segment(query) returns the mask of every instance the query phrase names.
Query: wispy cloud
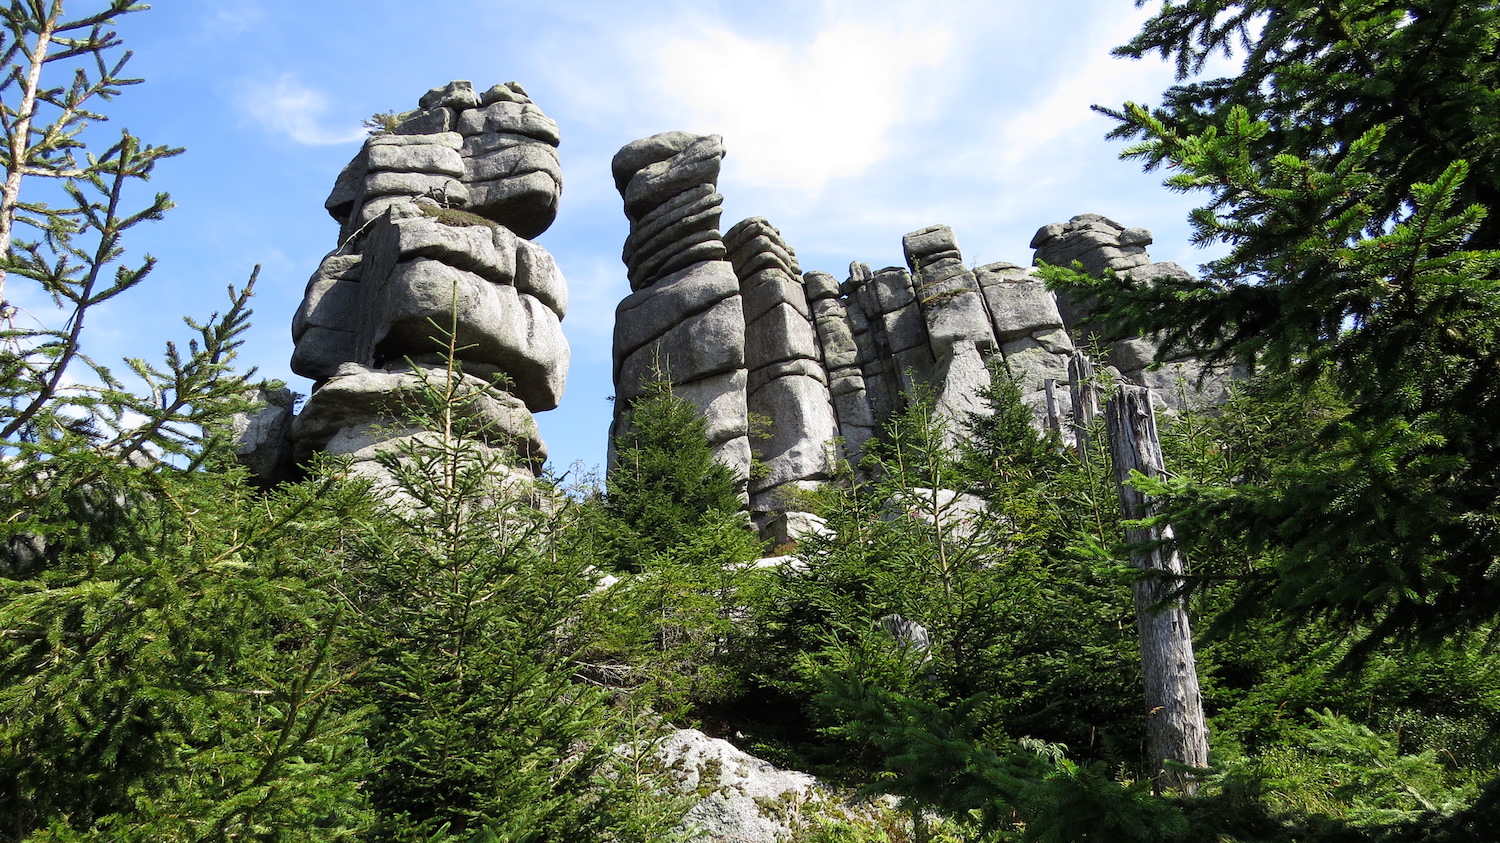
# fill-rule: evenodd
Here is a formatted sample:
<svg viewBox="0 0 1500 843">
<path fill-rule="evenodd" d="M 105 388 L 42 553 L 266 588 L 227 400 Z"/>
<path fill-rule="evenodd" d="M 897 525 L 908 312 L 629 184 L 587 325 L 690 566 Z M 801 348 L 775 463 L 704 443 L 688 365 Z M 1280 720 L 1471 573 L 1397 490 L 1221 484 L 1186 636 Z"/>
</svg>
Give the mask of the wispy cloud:
<svg viewBox="0 0 1500 843">
<path fill-rule="evenodd" d="M 266 11 L 259 3 L 253 2 L 226 3 L 220 4 L 210 12 L 206 20 L 205 27 L 210 34 L 219 37 L 234 37 L 265 21 L 267 17 Z"/>
<path fill-rule="evenodd" d="M 240 98 L 243 109 L 267 130 L 284 134 L 297 143 L 309 145 L 327 145 L 347 143 L 361 138 L 366 133 L 359 127 L 330 128 L 322 124 L 323 118 L 329 107 L 328 99 L 322 93 L 304 85 L 293 74 L 285 73 L 270 82 L 255 82 L 246 85 Z"/>
<path fill-rule="evenodd" d="M 952 31 L 935 25 L 915 30 L 848 19 L 831 22 L 802 47 L 751 39 L 725 28 L 710 28 L 690 38 L 673 38 L 658 49 L 658 87 L 676 100 L 693 130 L 724 134 L 738 180 L 751 184 L 780 186 L 816 195 L 830 179 L 860 175 L 890 154 L 890 130 L 909 116 L 912 101 L 917 97 L 917 73 L 938 64 L 954 39 Z"/>
</svg>

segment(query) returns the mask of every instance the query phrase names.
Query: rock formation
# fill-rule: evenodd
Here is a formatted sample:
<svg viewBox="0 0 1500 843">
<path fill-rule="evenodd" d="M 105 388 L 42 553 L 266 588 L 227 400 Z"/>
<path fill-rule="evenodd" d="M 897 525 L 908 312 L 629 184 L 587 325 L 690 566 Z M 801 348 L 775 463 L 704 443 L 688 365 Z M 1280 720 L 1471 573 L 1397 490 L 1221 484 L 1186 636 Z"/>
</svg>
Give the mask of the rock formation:
<svg viewBox="0 0 1500 843">
<path fill-rule="evenodd" d="M 825 272 L 801 272 L 795 252 L 768 221 L 752 217 L 719 234 L 721 196 L 714 191 L 724 149 L 718 137 L 669 132 L 628 144 L 614 157 L 614 177 L 632 227 L 623 254 L 633 293 L 618 306 L 615 336 L 616 419 L 612 435 L 627 421 L 628 408 L 650 378 L 661 378 L 703 411 L 719 458 L 746 478 L 750 513 L 769 536 L 790 532 L 775 527 L 797 490 L 832 478 L 841 459 L 857 462 L 864 443 L 914 395 L 924 391 L 955 433 L 972 413 L 985 412 L 983 393 L 997 368 L 1016 381 L 1041 426 L 1066 430 L 1072 407 L 1063 399 L 1077 340 L 1096 339 L 1079 328 L 1089 303 L 1057 300 L 1032 268 L 1004 262 L 967 268 L 951 228 L 937 224 L 911 233 L 902 240 L 907 266 L 872 270 L 856 261 L 841 284 Z M 1174 263 L 1153 263 L 1144 249 L 1152 235 L 1092 214 L 1042 228 L 1033 242 L 1035 261 L 1061 265 L 1079 260 L 1091 271 L 1133 272 L 1147 278 L 1186 272 Z M 1139 337 L 1110 343 L 1108 362 L 1133 380 L 1155 387 L 1158 401 L 1171 408 L 1222 401 L 1232 372 L 1211 371 L 1184 357 L 1153 368 L 1157 344 Z"/>
<path fill-rule="evenodd" d="M 412 435 L 402 402 L 427 379 L 443 376 L 451 332 L 465 388 L 478 394 L 465 408 L 473 438 L 511 453 L 524 471 L 538 472 L 546 456 L 530 413 L 557 407 L 566 377 L 570 351 L 559 325 L 567 310 L 567 285 L 548 251 L 531 241 L 554 221 L 562 181 L 557 156 L 558 130 L 517 84 L 507 83 L 478 94 L 468 82 L 454 82 L 423 95 L 416 111 L 389 117 L 388 132 L 370 137 L 338 178 L 325 206 L 340 226 L 339 243 L 314 272 L 293 323 L 293 371 L 314 381 L 313 393 L 290 430 L 299 462 L 315 451 L 354 455 L 356 469 L 376 474 L 374 454 L 401 436 Z"/>
<path fill-rule="evenodd" d="M 652 380 L 666 380 L 677 395 L 701 408 L 707 418 L 709 439 L 719 460 L 748 479 L 751 457 L 748 435 L 745 322 L 739 283 L 718 227 L 722 198 L 715 189 L 724 150 L 720 138 L 671 131 L 627 144 L 613 159 L 612 172 L 631 226 L 623 256 L 633 292 L 617 306 L 614 341 L 615 418 L 610 441 L 623 430 L 630 406 Z"/>
<path fill-rule="evenodd" d="M 808 298 L 794 252 L 784 243 L 779 232 L 763 219 L 753 217 L 730 228 L 725 239 L 731 263 L 738 277 L 745 322 L 746 401 L 750 420 L 750 444 L 754 460 L 749 483 L 751 511 L 768 512 L 792 489 L 831 479 L 837 457 L 833 443 L 839 432 L 825 368 Z"/>
<path fill-rule="evenodd" d="M 1154 241 L 1151 232 L 1143 228 L 1128 228 L 1097 214 L 1084 214 L 1072 218 L 1066 223 L 1055 223 L 1041 227 L 1031 241 L 1036 262 L 1066 267 L 1077 261 L 1092 275 L 1110 270 L 1142 280 L 1170 277 L 1187 278 L 1191 274 L 1176 262 L 1153 262 L 1145 248 Z M 1167 352 L 1161 366 L 1153 365 L 1161 346 L 1151 338 L 1135 337 L 1107 342 L 1107 362 L 1131 382 L 1151 387 L 1153 402 L 1173 410 L 1216 405 L 1227 399 L 1231 382 L 1245 375 L 1240 367 L 1210 367 L 1185 354 Z M 1059 297 L 1058 304 L 1064 326 L 1081 339 L 1102 341 L 1106 338 L 1101 328 L 1086 328 L 1082 323 L 1091 309 L 1090 302 Z"/>
<path fill-rule="evenodd" d="M 651 749 L 652 765 L 668 772 L 668 790 L 694 801 L 676 830 L 704 843 L 777 843 L 821 828 L 830 821 L 877 836 L 898 812 L 894 799 L 871 802 L 849 802 L 828 785 L 806 773 L 782 769 L 742 751 L 726 741 L 692 729 L 678 731 Z M 624 746 L 615 750 L 624 756 L 640 751 L 640 747 Z"/>
</svg>

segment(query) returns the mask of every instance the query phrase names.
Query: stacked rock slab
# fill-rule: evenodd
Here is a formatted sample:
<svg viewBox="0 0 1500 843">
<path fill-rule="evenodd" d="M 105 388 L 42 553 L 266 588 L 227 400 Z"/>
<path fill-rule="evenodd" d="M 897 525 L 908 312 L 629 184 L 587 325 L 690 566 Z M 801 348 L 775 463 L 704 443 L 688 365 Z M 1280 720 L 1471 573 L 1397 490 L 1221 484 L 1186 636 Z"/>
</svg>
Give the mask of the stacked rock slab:
<svg viewBox="0 0 1500 843">
<path fill-rule="evenodd" d="M 857 308 L 852 311 L 841 296 L 839 285 L 831 275 L 821 272 L 809 272 L 804 275 L 804 287 L 815 324 L 838 431 L 846 455 L 859 453 L 866 441 L 876 433 L 877 425 L 864 375 L 864 367 L 869 363 L 870 349 L 856 341 L 856 335 L 868 336 L 868 322 Z"/>
<path fill-rule="evenodd" d="M 614 343 L 615 416 L 610 442 L 624 430 L 630 405 L 654 382 L 665 381 L 676 395 L 703 410 L 715 456 L 742 478 L 750 477 L 751 453 L 748 435 L 745 321 L 739 283 L 719 229 L 722 198 L 715 190 L 724 150 L 720 137 L 668 132 L 629 143 L 614 156 L 611 169 L 631 228 L 622 254 L 633 292 L 617 306 Z"/>
<path fill-rule="evenodd" d="M 1091 309 L 1091 302 L 1060 297 L 1058 303 L 1064 325 L 1078 337 L 1105 344 L 1108 350 L 1108 362 L 1132 382 L 1151 387 L 1153 400 L 1166 408 L 1177 410 L 1218 405 L 1227 399 L 1231 382 L 1244 375 L 1237 367 L 1211 367 L 1190 356 L 1168 352 L 1162 355 L 1162 365 L 1154 366 L 1161 345 L 1151 338 L 1135 337 L 1109 340 L 1107 327 L 1085 327 L 1084 321 Z M 1154 241 L 1151 232 L 1143 228 L 1128 228 L 1100 214 L 1082 214 L 1064 223 L 1053 223 L 1040 228 L 1031 242 L 1035 263 L 1066 267 L 1078 261 L 1089 274 L 1100 275 L 1109 270 L 1145 282 L 1161 278 L 1191 278 L 1186 269 L 1174 262 L 1153 262 L 1145 247 Z"/>
<path fill-rule="evenodd" d="M 934 388 L 935 410 L 949 422 L 950 433 L 968 419 L 970 414 L 984 410 L 983 391 L 990 381 L 989 362 L 999 350 L 995 338 L 985 300 L 974 272 L 965 267 L 952 231 L 948 226 L 936 225 L 907 234 L 903 239 L 904 255 L 913 275 L 914 289 L 927 331 L 927 342 L 934 360 L 930 383 Z"/>
<path fill-rule="evenodd" d="M 1039 425 L 1046 417 L 1046 382 L 1065 383 L 1068 379 L 1068 362 L 1074 352 L 1074 344 L 1064 327 L 1055 297 L 1036 274 L 1034 267 L 1021 267 L 1007 262 L 998 262 L 976 268 L 975 277 L 983 295 L 994 335 L 998 343 L 1006 372 L 1020 387 L 1024 401 L 1034 409 Z"/>
<path fill-rule="evenodd" d="M 862 443 L 894 414 L 903 410 L 906 398 L 919 388 L 930 392 L 937 412 L 954 432 L 974 413 L 987 412 L 982 396 L 994 367 L 1002 367 L 1020 385 L 1025 400 L 1035 409 L 1040 427 L 1046 418 L 1046 382 L 1065 382 L 1073 349 L 1052 295 L 1032 270 L 1001 262 L 969 270 L 951 229 L 938 224 L 910 233 L 902 239 L 908 269 L 891 267 L 872 274 L 864 263 L 851 263 L 849 278 L 836 289 L 825 273 L 808 273 L 806 287 L 815 304 L 836 413 L 848 457 L 857 459 Z"/>
<path fill-rule="evenodd" d="M 314 381 L 313 393 L 291 427 L 298 459 L 317 451 L 354 455 L 356 469 L 377 476 L 374 454 L 414 431 L 404 428 L 405 402 L 426 381 L 444 376 L 451 332 L 465 388 L 477 396 L 465 405 L 472 437 L 513 454 L 523 470 L 535 475 L 546 456 L 530 413 L 557 407 L 566 377 L 570 352 L 559 323 L 567 312 L 567 285 L 548 251 L 530 240 L 551 225 L 561 188 L 557 128 L 514 82 L 477 93 L 469 82 L 455 82 L 424 94 L 416 111 L 390 117 L 389 132 L 370 137 L 338 178 L 325 206 L 340 226 L 340 242 L 313 274 L 293 323 L 293 371 Z"/>
<path fill-rule="evenodd" d="M 719 235 L 720 196 L 714 190 L 723 148 L 718 138 L 668 132 L 627 145 L 615 158 L 614 175 L 632 225 L 623 255 L 634 292 L 619 305 L 615 333 L 616 433 L 623 422 L 621 412 L 654 376 L 703 409 L 719 459 L 747 475 L 750 514 L 769 536 L 795 496 L 786 493 L 830 478 L 840 459 L 857 464 L 866 442 L 918 392 L 927 393 L 952 435 L 975 414 L 988 412 L 984 396 L 994 371 L 1002 371 L 1018 385 L 1040 428 L 1065 429 L 1072 411 L 1066 393 L 1078 326 L 1088 302 L 1059 302 L 1032 267 L 1000 262 L 969 269 L 948 226 L 928 226 L 902 238 L 907 266 L 873 270 L 856 260 L 842 284 L 825 272 L 800 273 L 795 253 L 769 222 L 750 218 Z M 1034 242 L 1037 261 L 1063 265 L 1079 259 L 1092 273 L 1109 269 L 1155 277 L 1186 273 L 1175 263 L 1153 263 L 1145 249 L 1152 235 L 1093 214 L 1042 228 Z M 1208 405 L 1222 401 L 1232 372 L 1208 371 L 1194 360 L 1177 358 L 1161 369 L 1150 367 L 1158 346 L 1149 340 L 1127 339 L 1110 345 L 1110 362 L 1127 377 L 1154 387 L 1167 406 Z"/>
<path fill-rule="evenodd" d="M 810 487 L 830 478 L 836 461 L 834 442 L 839 433 L 829 389 L 829 382 L 808 298 L 794 252 L 786 245 L 779 232 L 762 218 L 750 218 L 735 225 L 725 234 L 725 244 L 739 281 L 745 324 L 746 401 L 750 420 L 750 443 L 755 462 L 749 481 L 750 507 L 754 514 L 782 509 L 790 489 Z"/>
</svg>

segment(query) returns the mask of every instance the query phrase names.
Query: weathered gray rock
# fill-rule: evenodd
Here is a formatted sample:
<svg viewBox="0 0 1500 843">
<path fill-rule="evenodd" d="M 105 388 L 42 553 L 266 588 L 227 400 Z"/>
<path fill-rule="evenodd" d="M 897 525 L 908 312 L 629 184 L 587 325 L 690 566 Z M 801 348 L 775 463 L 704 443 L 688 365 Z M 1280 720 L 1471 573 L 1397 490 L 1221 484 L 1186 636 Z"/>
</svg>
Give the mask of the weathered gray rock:
<svg viewBox="0 0 1500 843">
<path fill-rule="evenodd" d="M 388 222 L 372 230 L 364 252 L 371 256 L 371 265 L 389 253 L 388 261 L 396 262 L 427 258 L 475 274 L 494 284 L 508 285 L 513 283 L 516 271 L 516 242 L 515 238 L 497 238 L 493 227 L 481 225 L 458 225 L 440 222 L 437 218 L 425 215 L 399 216 L 392 214 Z"/>
<path fill-rule="evenodd" d="M 766 220 L 754 217 L 718 234 L 721 200 L 715 185 L 723 147 L 718 138 L 671 131 L 629 144 L 616 155 L 611 168 L 632 226 L 622 253 L 634 291 L 616 310 L 616 391 L 627 400 L 639 394 L 638 379 L 653 371 L 678 384 L 702 384 L 693 399 L 709 413 L 714 444 L 730 463 L 753 455 L 756 464 L 747 490 L 754 521 L 769 532 L 795 491 L 830 477 L 840 459 L 858 460 L 863 444 L 919 391 L 930 396 L 955 439 L 974 416 L 991 412 L 984 396 L 997 370 L 1017 382 L 1040 427 L 1062 430 L 1072 412 L 1066 389 L 1076 341 L 1071 332 L 1091 306 L 1086 302 L 1058 302 L 1032 268 L 1001 262 L 970 270 L 949 227 L 931 226 L 906 234 L 901 245 L 909 268 L 889 267 L 875 272 L 856 260 L 842 284 L 823 272 L 800 273 L 795 252 Z M 1033 241 L 1037 260 L 1130 274 L 1137 278 L 1183 277 L 1181 266 L 1152 263 L 1144 248 L 1152 241 L 1149 230 L 1125 227 L 1103 216 L 1087 214 L 1041 228 Z M 1183 391 L 1190 370 L 1205 399 L 1225 378 L 1160 353 L 1150 338 L 1132 338 L 1114 347 L 1112 360 L 1134 378 Z M 743 389 L 746 411 L 734 405 L 733 392 Z M 1158 357 L 1173 365 L 1170 370 L 1153 367 Z M 748 438 L 740 436 L 740 419 L 748 420 Z M 737 289 L 724 273 L 732 265 Z"/>
<path fill-rule="evenodd" d="M 973 538 L 983 530 L 986 519 L 990 517 L 987 505 L 982 498 L 948 489 L 937 489 L 917 487 L 906 493 L 893 496 L 883 507 L 882 518 L 889 521 L 904 519 L 924 524 L 930 528 L 940 526 L 952 537 L 962 539 Z"/>
<path fill-rule="evenodd" d="M 1055 298 L 1046 288 L 1045 283 L 1034 275 L 1031 269 L 1008 264 L 993 264 L 977 269 L 976 276 L 984 296 L 997 340 L 1006 342 L 1034 333 L 1037 329 L 1062 328 L 1063 323 Z"/>
<path fill-rule="evenodd" d="M 548 251 L 531 241 L 518 239 L 507 229 L 501 228 L 494 231 L 496 248 L 503 253 L 513 242 L 515 251 L 515 266 L 514 286 L 522 293 L 531 295 L 554 312 L 561 319 L 566 318 L 569 300 L 566 282 L 554 258 Z"/>
<path fill-rule="evenodd" d="M 717 446 L 736 440 L 745 440 L 748 428 L 746 397 L 746 372 L 743 368 L 673 386 L 673 394 L 699 408 L 706 422 L 706 435 L 710 445 Z"/>
<path fill-rule="evenodd" d="M 369 172 L 364 181 L 364 196 L 366 200 L 384 196 L 424 196 L 431 197 L 445 204 L 461 204 L 467 200 L 468 191 L 462 182 L 451 176 L 420 172 L 386 172 Z"/>
<path fill-rule="evenodd" d="M 395 135 L 430 135 L 450 132 L 455 127 L 456 117 L 454 110 L 446 107 L 438 106 L 427 109 L 419 109 L 402 115 L 399 122 L 393 129 Z"/>
<path fill-rule="evenodd" d="M 1067 356 L 1049 349 L 1040 341 L 1032 337 L 1024 337 L 1002 345 L 1004 364 L 1010 375 L 1024 393 L 1042 390 L 1046 380 L 1051 379 L 1066 383 L 1068 379 Z"/>
<path fill-rule="evenodd" d="M 840 455 L 835 441 L 839 433 L 815 327 L 794 251 L 784 242 L 779 231 L 762 218 L 751 218 L 734 225 L 724 239 L 737 276 L 746 319 L 747 406 L 752 419 L 750 444 L 758 463 L 750 482 L 751 514 L 769 512 L 781 507 L 782 489 L 828 479 Z"/>
<path fill-rule="evenodd" d="M 398 361 L 413 353 L 442 352 L 448 344 L 444 331 L 454 331 L 459 359 L 493 366 L 510 376 L 509 390 L 535 411 L 552 410 L 559 403 L 566 378 L 569 349 L 556 314 L 532 296 L 519 292 L 514 286 L 498 285 L 438 260 L 421 258 L 396 264 L 385 284 L 371 285 L 375 292 L 366 303 L 359 339 L 362 356 L 379 366 Z"/>
<path fill-rule="evenodd" d="M 366 172 L 378 171 L 437 174 L 461 179 L 465 173 L 465 162 L 459 151 L 459 136 L 451 133 L 440 135 L 405 136 L 393 135 L 373 137 L 366 144 Z M 412 144 L 413 139 L 425 142 Z"/>
<path fill-rule="evenodd" d="M 479 98 L 473 89 L 472 83 L 468 81 L 453 81 L 444 86 L 434 88 L 430 90 L 419 99 L 418 105 L 422 110 L 437 107 L 451 107 L 459 109 L 472 108 L 479 105 Z"/>
<path fill-rule="evenodd" d="M 286 387 L 273 388 L 262 386 L 256 390 L 255 400 L 259 409 L 251 412 L 237 413 L 231 418 L 231 432 L 236 460 L 249 470 L 252 482 L 260 486 L 269 488 L 289 478 L 293 468 L 293 448 L 291 438 L 291 428 L 294 411 L 295 394 Z"/>
<path fill-rule="evenodd" d="M 946 420 L 948 441 L 951 446 L 956 444 L 969 420 L 976 415 L 986 415 L 991 411 L 983 396 L 991 381 L 989 358 L 968 339 L 961 339 L 953 342 L 935 364 L 933 381 L 936 386 L 935 407 L 938 416 Z"/>
<path fill-rule="evenodd" d="M 532 102 L 527 93 L 520 83 L 512 81 L 495 85 L 481 94 L 479 103 L 486 106 L 499 101 L 527 103 Z"/>
<path fill-rule="evenodd" d="M 394 431 L 397 436 L 410 435 L 410 431 L 402 432 L 412 411 L 422 409 L 419 394 L 422 384 L 440 382 L 447 374 L 442 366 L 421 366 L 387 370 L 345 364 L 335 375 L 320 386 L 292 422 L 292 434 L 299 456 L 304 459 L 313 451 L 327 450 L 340 454 L 360 453 L 364 459 L 373 460 L 378 449 L 393 438 L 386 433 Z M 538 435 L 531 414 L 520 400 L 491 388 L 487 382 L 468 374 L 460 374 L 460 388 L 470 396 L 461 404 L 465 433 L 475 440 L 510 451 L 524 466 L 538 472 L 546 458 L 546 448 Z M 342 437 L 331 449 L 328 444 L 337 437 Z"/>
<path fill-rule="evenodd" d="M 699 262 L 723 259 L 727 255 L 718 228 L 721 199 L 714 190 L 725 149 L 718 135 L 702 136 L 670 131 L 630 143 L 619 151 L 612 162 L 612 171 L 625 203 L 625 213 L 633 225 L 623 253 L 633 291 L 649 286 L 670 274 Z"/>
<path fill-rule="evenodd" d="M 476 213 L 508 228 L 522 238 L 534 238 L 554 221 L 562 183 L 556 150 L 560 137 L 557 127 L 514 83 L 497 86 L 479 96 L 468 82 L 457 82 L 428 92 L 419 110 L 403 117 L 393 134 L 372 137 L 339 179 L 325 206 L 344 226 L 340 240 L 359 236 L 361 228 L 390 208 L 392 196 L 426 196 L 442 204 Z"/>
<path fill-rule="evenodd" d="M 746 326 L 738 276 L 725 258 L 727 251 L 718 228 L 722 198 L 714 190 L 724 152 L 720 137 L 669 131 L 625 145 L 612 160 L 612 173 L 631 227 L 622 254 L 633 293 L 617 306 L 614 350 L 616 399 L 613 433 L 618 433 L 631 402 L 643 394 L 646 382 L 664 379 L 705 414 L 716 457 L 742 478 L 748 478 L 752 458 L 747 433 Z"/>
<path fill-rule="evenodd" d="M 309 327 L 319 327 L 337 330 L 353 330 L 357 323 L 358 281 L 361 276 L 360 256 L 339 255 L 335 253 L 326 257 L 305 288 L 304 299 L 293 317 L 292 336 L 294 342 L 300 341 Z"/>
<path fill-rule="evenodd" d="M 747 396 L 750 411 L 765 421 L 765 430 L 751 430 L 751 444 L 764 470 L 751 479 L 752 498 L 792 482 L 806 480 L 827 480 L 839 455 L 833 440 L 839 433 L 827 387 L 812 378 L 797 376 L 775 378 Z M 775 509 L 774 501 L 766 498 L 764 510 Z"/>
<path fill-rule="evenodd" d="M 898 648 L 909 654 L 921 657 L 924 663 L 930 659 L 927 655 L 931 647 L 930 635 L 927 629 L 919 623 L 899 614 L 891 614 L 880 618 L 880 625 L 896 644 Z"/>
<path fill-rule="evenodd" d="M 339 366 L 355 358 L 357 345 L 355 332 L 309 325 L 295 344 L 290 364 L 291 370 L 298 375 L 319 382 L 333 376 Z"/>
<path fill-rule="evenodd" d="M 725 374 L 744 369 L 744 326 L 738 295 L 718 302 L 702 313 L 687 317 L 659 337 L 626 356 L 616 364 L 616 399 L 640 394 L 640 385 L 662 377 L 674 384 L 691 382 L 711 375 Z"/>
<path fill-rule="evenodd" d="M 534 238 L 546 230 L 555 219 L 561 185 L 550 171 L 535 170 L 517 173 L 513 176 L 491 180 L 465 183 L 468 199 L 464 208 L 502 224 L 522 238 Z"/>
<path fill-rule="evenodd" d="M 1159 407 L 1169 410 L 1214 406 L 1227 398 L 1229 382 L 1244 374 L 1233 367 L 1208 372 L 1200 363 L 1173 349 L 1162 349 L 1154 338 L 1124 336 L 1110 325 L 1082 325 L 1094 304 L 1086 299 L 1074 300 L 1061 296 L 1058 308 L 1067 327 L 1090 341 L 1107 344 L 1109 361 L 1130 381 L 1153 387 L 1152 400 Z M 1040 228 L 1032 242 L 1036 262 L 1067 266 L 1076 259 L 1091 273 L 1115 272 L 1143 282 L 1166 278 L 1183 279 L 1192 277 L 1182 266 L 1172 262 L 1153 263 L 1144 247 L 1152 242 L 1152 234 L 1144 228 L 1128 228 L 1100 215 L 1086 214 Z"/>
<path fill-rule="evenodd" d="M 787 840 L 801 825 L 800 816 L 805 805 L 834 801 L 829 793 L 816 778 L 804 773 L 783 770 L 743 752 L 723 740 L 711 738 L 696 730 L 684 730 L 674 733 L 655 750 L 657 764 L 673 776 L 675 792 L 703 797 L 685 816 L 680 830 L 698 833 L 708 843 L 770 843 Z"/>
<path fill-rule="evenodd" d="M 792 509 L 774 513 L 761 527 L 761 533 L 777 546 L 789 545 L 811 537 L 825 537 L 833 534 L 825 519 L 817 515 Z M 796 557 L 784 557 L 795 561 Z M 777 567 L 788 567 L 789 563 Z"/>
<path fill-rule="evenodd" d="M 527 239 L 544 231 L 554 218 L 562 181 L 555 148 L 560 138 L 556 126 L 514 82 L 477 94 L 470 82 L 458 81 L 427 92 L 414 111 L 397 117 L 394 132 L 371 137 L 339 176 L 325 206 L 341 225 L 339 249 L 325 259 L 310 281 L 293 324 L 293 370 L 316 381 L 313 395 L 292 430 L 299 457 L 320 449 L 358 455 L 363 472 L 377 475 L 373 454 L 392 441 L 420 433 L 403 431 L 384 391 L 408 389 L 419 373 L 442 365 L 452 332 L 467 387 L 484 393 L 473 401 L 475 420 L 481 440 L 514 453 L 526 471 L 538 471 L 545 456 L 529 413 L 557 406 L 565 381 L 570 353 L 559 324 L 567 309 L 566 284 L 550 254 Z"/>
<path fill-rule="evenodd" d="M 702 313 L 728 299 L 738 299 L 739 284 L 731 266 L 723 261 L 710 261 L 692 265 L 662 279 L 657 284 L 628 295 L 616 308 L 614 349 L 617 358 L 631 355 L 648 343 L 660 337 L 685 319 Z"/>
<path fill-rule="evenodd" d="M 952 344 L 965 341 L 981 351 L 992 350 L 996 345 L 985 301 L 974 273 L 963 266 L 962 257 L 952 232 L 947 226 L 933 226 L 905 235 L 903 249 L 914 276 L 915 293 L 926 322 L 929 346 L 938 359 L 944 358 Z"/>
</svg>

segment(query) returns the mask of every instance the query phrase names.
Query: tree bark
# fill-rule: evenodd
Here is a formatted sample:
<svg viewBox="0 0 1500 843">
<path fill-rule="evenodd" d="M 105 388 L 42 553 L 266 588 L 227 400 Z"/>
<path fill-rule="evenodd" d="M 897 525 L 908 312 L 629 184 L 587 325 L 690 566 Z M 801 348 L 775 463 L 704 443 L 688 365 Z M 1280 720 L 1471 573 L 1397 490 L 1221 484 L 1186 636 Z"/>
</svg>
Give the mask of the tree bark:
<svg viewBox="0 0 1500 843">
<path fill-rule="evenodd" d="M 1157 792 L 1167 789 L 1195 790 L 1196 784 L 1191 772 L 1169 769 L 1163 761 L 1173 761 L 1194 769 L 1208 766 L 1207 728 L 1203 712 L 1189 618 L 1181 598 L 1172 597 L 1173 579 L 1184 573 L 1180 557 L 1170 545 L 1171 527 L 1158 528 L 1128 528 L 1126 534 L 1132 565 L 1148 573 L 1133 585 L 1144 682 L 1148 750 Z M 1128 484 L 1133 470 L 1151 478 L 1164 475 L 1161 449 L 1148 389 L 1121 383 L 1107 409 L 1107 425 L 1123 515 L 1127 521 L 1140 520 L 1154 513 L 1151 499 Z"/>
<path fill-rule="evenodd" d="M 1069 362 L 1070 391 L 1072 406 L 1072 428 L 1075 446 L 1081 460 L 1088 463 L 1090 446 L 1090 432 L 1095 419 L 1099 414 L 1099 389 L 1093 365 L 1082 351 L 1075 351 Z"/>
</svg>

